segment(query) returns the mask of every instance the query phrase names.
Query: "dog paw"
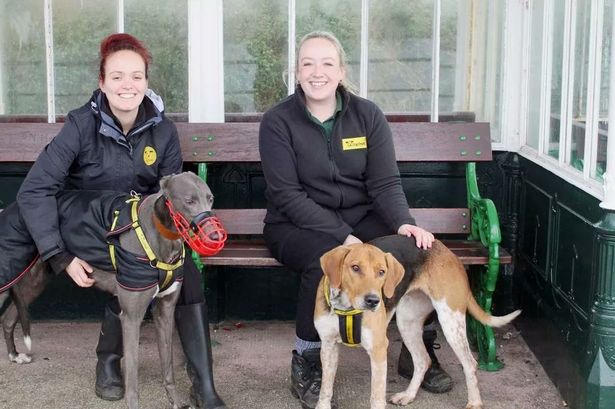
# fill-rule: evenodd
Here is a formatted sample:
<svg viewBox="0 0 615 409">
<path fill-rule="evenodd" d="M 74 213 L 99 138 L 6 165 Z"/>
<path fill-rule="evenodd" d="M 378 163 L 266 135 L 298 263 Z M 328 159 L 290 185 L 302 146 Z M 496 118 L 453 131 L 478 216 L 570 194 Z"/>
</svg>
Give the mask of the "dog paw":
<svg viewBox="0 0 615 409">
<path fill-rule="evenodd" d="M 465 409 L 483 409 L 483 405 L 482 403 L 474 404 L 468 403 Z"/>
<path fill-rule="evenodd" d="M 330 402 L 326 403 L 321 403 L 320 400 L 315 408 L 316 409 L 331 409 L 332 407 Z"/>
<path fill-rule="evenodd" d="M 403 406 L 407 405 L 412 402 L 413 402 L 415 397 L 405 392 L 401 392 L 396 394 L 391 397 L 390 402 L 396 405 Z"/>
<path fill-rule="evenodd" d="M 17 355 L 13 354 L 9 354 L 9 360 L 12 362 L 19 364 L 27 364 L 31 362 L 32 362 L 32 358 L 30 355 L 23 353 L 18 353 Z"/>
</svg>

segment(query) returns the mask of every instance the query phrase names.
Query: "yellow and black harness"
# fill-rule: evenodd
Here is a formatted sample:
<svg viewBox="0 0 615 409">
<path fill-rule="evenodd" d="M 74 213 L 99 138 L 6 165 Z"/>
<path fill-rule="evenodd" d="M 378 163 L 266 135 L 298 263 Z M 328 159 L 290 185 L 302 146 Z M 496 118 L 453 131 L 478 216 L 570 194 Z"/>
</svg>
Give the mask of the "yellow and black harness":
<svg viewBox="0 0 615 409">
<path fill-rule="evenodd" d="M 123 279 L 118 278 L 118 282 L 121 286 L 130 290 L 144 290 L 158 284 L 161 292 L 167 289 L 174 281 L 183 279 L 183 270 L 179 268 L 183 266 L 185 255 L 185 249 L 183 245 L 181 247 L 181 253 L 173 263 L 169 264 L 158 259 L 151 248 L 140 225 L 138 215 L 138 209 L 141 199 L 139 195 L 134 194 L 125 202 L 130 205 L 130 223 L 116 230 L 118 222 L 121 218 L 121 210 L 115 210 L 110 235 L 130 229 L 134 230 L 143 250 L 147 257 L 147 261 L 141 257 L 137 257 L 138 261 L 149 263 L 150 272 L 155 272 L 156 279 L 155 282 L 151 282 L 152 273 L 148 281 L 145 277 L 123 277 Z M 123 271 L 122 264 L 126 261 L 125 252 L 121 247 L 117 247 L 109 240 L 109 254 L 114 270 L 119 272 Z M 143 282 L 144 279 L 150 283 Z"/>
<path fill-rule="evenodd" d="M 361 326 L 363 314 L 363 311 L 356 309 L 344 310 L 333 308 L 334 313 L 338 316 L 339 327 L 339 331 L 342 342 L 344 345 L 356 347 L 361 345 Z M 324 294 L 327 306 L 331 309 L 330 294 L 330 286 L 328 277 L 324 275 L 324 284 L 323 286 Z"/>
</svg>

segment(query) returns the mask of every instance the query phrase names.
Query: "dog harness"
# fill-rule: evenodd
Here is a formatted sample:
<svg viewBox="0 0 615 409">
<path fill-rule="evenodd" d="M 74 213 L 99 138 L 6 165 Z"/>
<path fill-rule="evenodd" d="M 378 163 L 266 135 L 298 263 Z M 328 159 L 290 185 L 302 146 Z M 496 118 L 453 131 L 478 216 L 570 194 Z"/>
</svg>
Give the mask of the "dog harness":
<svg viewBox="0 0 615 409">
<path fill-rule="evenodd" d="M 146 239 L 138 219 L 138 208 L 143 202 L 138 195 L 104 191 L 65 191 L 58 194 L 57 199 L 60 231 L 67 248 L 74 254 L 101 270 L 117 272 L 117 281 L 123 288 L 134 291 L 142 291 L 159 285 L 161 292 L 174 282 L 183 280 L 184 245 L 181 246 L 181 254 L 169 263 L 158 260 Z M 7 290 L 21 279 L 34 264 L 38 257 L 36 246 L 29 233 L 15 203 L 0 212 L 0 224 L 3 228 L 3 233 L 0 237 L 0 253 L 4 256 L 0 266 L 0 292 Z M 130 229 L 134 229 L 145 255 L 132 253 L 119 246 L 119 235 Z"/>
<path fill-rule="evenodd" d="M 120 276 L 118 273 L 118 282 L 124 288 L 131 290 L 143 290 L 158 284 L 161 292 L 166 290 L 172 283 L 178 279 L 178 272 L 182 276 L 180 267 L 183 265 L 185 254 L 185 249 L 183 245 L 181 247 L 181 255 L 177 257 L 174 263 L 170 264 L 159 260 L 151 248 L 140 225 L 138 215 L 138 208 L 141 200 L 139 195 L 133 193 L 126 203 L 130 205 L 130 223 L 118 229 L 117 225 L 122 214 L 120 210 L 114 210 L 114 216 L 110 231 L 107 237 L 111 238 L 125 231 L 129 228 L 134 230 L 143 250 L 146 254 L 147 260 L 137 256 L 136 258 L 144 263 L 148 263 L 152 270 L 146 269 L 147 274 L 140 274 L 139 277 L 131 273 L 131 279 L 120 281 Z M 134 255 L 132 255 L 125 250 L 109 241 L 109 254 L 111 262 L 115 271 L 125 271 Z M 158 274 L 156 283 L 138 282 L 136 289 L 133 285 L 135 280 L 144 281 L 148 281 L 148 277 L 152 277 L 155 270 L 157 270 Z M 145 283 L 145 287 L 139 287 Z"/>
<path fill-rule="evenodd" d="M 354 346 L 352 347 L 360 346 L 361 342 L 361 327 L 363 311 L 358 309 L 340 310 L 342 309 L 333 308 L 334 313 L 338 315 L 339 329 L 340 336 L 343 344 L 349 346 Z M 330 295 L 330 286 L 328 277 L 324 275 L 324 284 L 323 286 L 325 299 L 327 306 L 331 308 Z"/>
</svg>

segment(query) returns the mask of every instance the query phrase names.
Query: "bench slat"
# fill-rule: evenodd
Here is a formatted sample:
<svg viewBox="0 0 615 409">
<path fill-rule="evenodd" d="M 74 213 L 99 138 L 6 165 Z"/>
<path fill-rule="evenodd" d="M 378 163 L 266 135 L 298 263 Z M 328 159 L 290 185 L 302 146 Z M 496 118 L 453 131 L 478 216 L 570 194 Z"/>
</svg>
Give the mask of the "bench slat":
<svg viewBox="0 0 615 409">
<path fill-rule="evenodd" d="M 273 267 L 280 266 L 280 263 L 272 257 L 262 241 L 234 241 L 226 245 L 224 249 L 214 256 L 204 257 L 200 258 L 205 266 L 225 266 L 248 267 Z M 464 265 L 485 265 L 488 261 L 488 250 L 484 248 L 480 242 L 475 242 L 463 240 L 445 240 L 442 242 L 456 254 Z M 500 249 L 500 263 L 507 264 L 511 263 L 511 256 L 504 249 Z"/>
<path fill-rule="evenodd" d="M 401 162 L 458 161 L 490 161 L 492 158 L 489 123 L 444 123 L 392 122 L 390 125 L 393 136 L 397 160 Z M 258 123 L 177 123 L 181 143 L 183 156 L 187 161 L 220 162 L 260 162 L 258 150 Z"/>
<path fill-rule="evenodd" d="M 417 224 L 427 230 L 437 234 L 469 234 L 470 230 L 470 211 L 466 208 L 416 208 L 409 211 L 415 219 Z M 266 211 L 265 209 L 216 209 L 216 215 L 219 217 L 228 233 L 233 235 L 242 234 L 262 234 L 264 225 L 263 221 Z"/>
</svg>

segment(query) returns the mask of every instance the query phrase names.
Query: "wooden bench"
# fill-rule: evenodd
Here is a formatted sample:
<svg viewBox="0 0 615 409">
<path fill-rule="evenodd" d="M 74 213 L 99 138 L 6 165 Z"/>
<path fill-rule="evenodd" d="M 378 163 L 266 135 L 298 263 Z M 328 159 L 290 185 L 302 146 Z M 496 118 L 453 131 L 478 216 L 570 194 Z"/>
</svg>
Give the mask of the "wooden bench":
<svg viewBox="0 0 615 409">
<path fill-rule="evenodd" d="M 501 238 L 497 213 L 493 201 L 480 197 L 476 175 L 476 162 L 487 162 L 492 160 L 489 123 L 456 123 L 390 122 L 398 162 L 460 162 L 466 165 L 467 208 L 415 208 L 410 210 L 418 225 L 442 237 L 445 244 L 468 266 L 474 266 L 479 272 L 472 280 L 475 294 L 479 304 L 490 312 L 500 264 L 511 263 L 511 256 L 499 246 Z M 178 128 L 184 161 L 188 163 L 197 163 L 200 176 L 207 179 L 207 165 L 217 163 L 260 163 L 258 148 L 258 122 L 208 123 L 178 123 Z M 229 235 L 229 241 L 220 253 L 203 260 L 209 266 L 262 267 L 281 266 L 269 253 L 261 240 L 265 209 L 216 209 Z M 60 129 L 62 124 L 32 123 L 0 123 L 0 162 L 33 162 L 43 148 Z M 469 339 L 478 347 L 480 368 L 497 371 L 502 365 L 496 358 L 496 348 L 493 330 L 470 319 L 468 330 Z"/>
</svg>

